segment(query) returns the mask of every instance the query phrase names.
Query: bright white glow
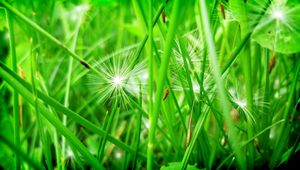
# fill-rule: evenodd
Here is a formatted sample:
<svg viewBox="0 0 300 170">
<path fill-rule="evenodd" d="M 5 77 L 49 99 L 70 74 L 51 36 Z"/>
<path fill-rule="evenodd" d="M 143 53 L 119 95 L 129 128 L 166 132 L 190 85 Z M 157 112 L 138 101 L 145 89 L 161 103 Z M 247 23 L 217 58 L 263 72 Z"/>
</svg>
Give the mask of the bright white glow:
<svg viewBox="0 0 300 170">
<path fill-rule="evenodd" d="M 113 80 L 112 83 L 114 87 L 121 87 L 123 84 L 123 78 L 117 75 L 114 77 L 113 76 Z"/>
<path fill-rule="evenodd" d="M 237 100 L 236 103 L 239 107 L 243 109 L 246 108 L 246 104 L 247 105 L 245 100 Z"/>
<path fill-rule="evenodd" d="M 274 18 L 278 20 L 284 19 L 283 18 L 284 16 L 282 11 L 280 10 L 275 10 L 275 12 L 274 10 L 272 14 L 273 18 Z"/>
<path fill-rule="evenodd" d="M 115 154 L 115 158 L 117 159 L 121 159 L 122 157 L 122 152 L 121 151 L 117 151 Z"/>
<path fill-rule="evenodd" d="M 193 84 L 193 87 L 194 93 L 199 93 L 200 92 L 200 88 L 199 84 Z"/>
<path fill-rule="evenodd" d="M 79 13 L 84 12 L 89 10 L 90 6 L 87 4 L 81 4 L 83 5 L 76 6 L 74 10 L 75 10 L 75 12 Z"/>
<path fill-rule="evenodd" d="M 74 158 L 74 156 L 73 152 L 69 147 L 67 150 L 67 157 L 72 158 L 70 159 Z"/>
</svg>

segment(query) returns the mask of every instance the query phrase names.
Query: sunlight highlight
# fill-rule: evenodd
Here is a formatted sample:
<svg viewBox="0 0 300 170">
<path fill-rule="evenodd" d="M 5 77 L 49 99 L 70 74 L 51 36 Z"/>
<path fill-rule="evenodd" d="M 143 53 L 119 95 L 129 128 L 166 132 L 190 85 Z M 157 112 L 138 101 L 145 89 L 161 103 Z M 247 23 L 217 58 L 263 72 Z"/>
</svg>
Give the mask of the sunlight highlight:
<svg viewBox="0 0 300 170">
<path fill-rule="evenodd" d="M 123 86 L 123 82 L 124 78 L 117 75 L 114 77 L 113 76 L 112 85 L 115 87 L 122 87 Z"/>
<path fill-rule="evenodd" d="M 273 18 L 277 20 L 282 20 L 284 17 L 283 11 L 279 10 L 274 10 L 272 14 Z"/>
</svg>

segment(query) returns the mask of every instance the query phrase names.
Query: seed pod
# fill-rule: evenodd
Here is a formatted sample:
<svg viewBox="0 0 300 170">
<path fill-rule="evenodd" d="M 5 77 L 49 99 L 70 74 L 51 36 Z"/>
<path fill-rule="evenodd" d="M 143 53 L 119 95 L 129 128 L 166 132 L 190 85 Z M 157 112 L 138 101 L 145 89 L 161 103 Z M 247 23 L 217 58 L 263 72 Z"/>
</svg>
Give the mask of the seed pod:
<svg viewBox="0 0 300 170">
<path fill-rule="evenodd" d="M 227 124 L 224 122 L 223 128 L 224 132 L 227 132 L 228 128 Z"/>
<path fill-rule="evenodd" d="M 162 16 L 161 14 L 163 22 L 166 23 L 166 17 L 165 12 L 166 11 L 162 10 Z"/>
<path fill-rule="evenodd" d="M 231 111 L 231 117 L 234 123 L 235 121 L 235 123 L 238 122 L 240 120 L 240 116 L 238 112 L 234 107 Z"/>
<path fill-rule="evenodd" d="M 272 57 L 270 60 L 268 68 L 268 73 L 270 74 L 273 69 L 274 68 L 276 63 L 276 59 L 275 55 L 273 56 Z"/>
<path fill-rule="evenodd" d="M 189 125 L 187 135 L 186 143 L 186 147 L 189 145 L 191 137 L 191 133 L 192 121 L 192 116 L 191 116 L 189 121 Z"/>
<path fill-rule="evenodd" d="M 169 88 L 166 88 L 163 96 L 163 100 L 165 100 L 168 96 L 169 92 Z"/>
<path fill-rule="evenodd" d="M 88 65 L 85 61 L 80 60 L 80 62 L 82 65 L 88 69 L 90 69 L 89 63 Z"/>
<path fill-rule="evenodd" d="M 26 78 L 24 71 L 22 68 L 23 67 L 18 67 L 20 77 L 25 80 Z"/>
<path fill-rule="evenodd" d="M 261 153 L 259 142 L 257 138 L 255 140 L 254 138 L 254 143 L 255 147 L 259 154 L 262 154 L 262 151 Z"/>
<path fill-rule="evenodd" d="M 222 3 L 220 3 L 220 7 L 222 15 L 224 20 L 226 19 L 224 7 Z"/>
<path fill-rule="evenodd" d="M 22 122 L 23 118 L 22 119 L 23 115 L 23 99 L 21 95 L 19 97 L 19 121 L 20 119 L 19 123 L 19 127 L 22 128 L 23 120 Z M 25 80 L 26 79 L 24 71 L 21 67 L 18 67 L 20 77 Z"/>
</svg>

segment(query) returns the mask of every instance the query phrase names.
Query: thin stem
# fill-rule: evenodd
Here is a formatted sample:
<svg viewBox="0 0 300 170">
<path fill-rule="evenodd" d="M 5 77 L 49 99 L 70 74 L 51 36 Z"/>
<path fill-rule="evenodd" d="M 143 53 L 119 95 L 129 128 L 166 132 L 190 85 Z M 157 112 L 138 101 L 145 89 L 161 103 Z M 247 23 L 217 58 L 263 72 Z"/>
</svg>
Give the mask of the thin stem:
<svg viewBox="0 0 300 170">
<path fill-rule="evenodd" d="M 228 130 L 229 134 L 228 133 L 230 143 L 233 150 L 236 154 L 238 166 L 242 169 L 246 169 L 246 165 L 241 153 L 240 149 L 238 147 L 237 133 L 231 118 L 230 115 L 230 104 L 228 99 L 226 95 L 224 84 L 221 78 L 221 73 L 218 64 L 216 51 L 213 37 L 211 32 L 207 9 L 205 0 L 200 0 L 200 6 L 201 18 L 203 30 L 205 33 L 205 38 L 208 49 L 210 62 L 215 80 L 216 82 L 218 94 L 220 98 L 219 101 L 220 101 L 220 105 L 223 111 L 223 115 L 226 122 L 228 126 Z"/>
<path fill-rule="evenodd" d="M 160 109 L 163 93 L 164 88 L 165 80 L 167 76 L 167 72 L 172 48 L 174 42 L 173 41 L 177 27 L 178 27 L 179 19 L 179 14 L 181 1 L 179 0 L 175 0 L 173 6 L 173 8 L 171 16 L 172 21 L 169 28 L 166 40 L 166 44 L 164 49 L 164 53 L 163 53 L 161 66 L 159 72 L 160 74 L 158 80 L 157 87 L 157 91 L 155 97 L 155 101 L 153 113 L 149 119 L 150 126 L 149 131 L 149 137 L 147 155 L 147 169 L 150 170 L 152 169 L 153 157 L 153 152 L 155 135 L 155 131 L 156 129 L 158 116 Z"/>
<path fill-rule="evenodd" d="M 42 147 L 46 161 L 46 162 L 48 169 L 52 170 L 53 168 L 51 154 L 50 150 L 45 134 L 44 124 L 41 115 L 40 117 L 39 104 L 37 94 L 36 79 L 35 75 L 37 75 L 36 57 L 35 52 L 33 49 L 33 40 L 32 37 L 30 41 L 31 47 L 31 75 L 32 89 L 34 100 L 34 106 L 36 114 L 36 118 L 38 127 L 38 130 L 42 145 Z"/>
<path fill-rule="evenodd" d="M 69 60 L 67 74 L 67 79 L 65 88 L 64 105 L 67 109 L 69 107 L 70 87 L 72 77 L 73 67 L 73 58 L 70 58 Z M 78 35 L 81 23 L 82 17 L 83 16 L 80 16 L 75 29 L 75 33 L 73 39 L 73 41 L 71 45 L 70 50 L 73 52 L 75 52 L 75 50 L 77 42 Z M 64 162 L 66 155 L 66 148 L 65 139 L 63 136 L 62 141 L 62 162 Z M 66 126 L 67 126 L 67 117 L 65 114 L 63 117 L 63 125 Z"/>
<path fill-rule="evenodd" d="M 55 127 L 57 131 L 61 133 L 64 137 L 66 137 L 67 141 L 71 143 L 90 165 L 96 169 L 103 169 L 103 167 L 97 160 L 88 150 L 73 133 L 64 126 L 63 125 L 60 120 L 51 113 L 48 110 L 44 105 L 38 105 L 39 110 L 41 114 L 45 118 Z M 22 85 L 19 81 L 10 75 L 14 72 L 7 73 L 9 72 L 6 71 L 10 69 L 6 68 L 5 67 L 0 61 L 0 68 L 1 66 L 0 73 L 0 77 L 2 77 L 7 83 L 15 88 L 31 105 L 34 105 L 34 98 L 31 92 Z M 39 92 L 37 91 L 38 96 L 39 96 Z"/>
<path fill-rule="evenodd" d="M 119 111 L 118 102 L 118 101 L 117 99 L 114 103 L 114 105 L 112 109 L 111 113 L 109 113 L 109 116 L 107 121 L 104 122 L 106 123 L 104 129 L 107 132 L 111 129 L 112 123 L 116 113 Z M 103 136 L 100 142 L 99 148 L 98 151 L 98 157 L 99 161 L 102 161 L 103 157 L 104 150 L 107 140 L 108 133 L 106 133 L 107 134 Z"/>
<path fill-rule="evenodd" d="M 289 92 L 288 101 L 287 101 L 285 109 L 283 113 L 283 117 L 285 120 L 281 127 L 280 128 L 278 137 L 275 144 L 275 148 L 276 148 L 273 152 L 270 162 L 270 165 L 271 169 L 274 168 L 277 162 L 281 156 L 283 148 L 284 148 L 288 140 L 289 131 L 291 127 L 288 123 L 290 114 L 290 109 L 292 105 L 294 98 L 297 85 L 300 71 L 300 61 L 299 58 L 296 64 L 293 80 L 292 85 L 290 88 Z"/>
<path fill-rule="evenodd" d="M 27 17 L 21 13 L 16 9 L 6 2 L 5 1 L 1 1 L 0 4 L 2 4 L 8 11 L 12 13 L 16 16 L 18 17 L 27 24 L 33 28 L 48 39 L 49 40 L 60 47 L 63 50 L 70 56 L 76 60 L 76 61 L 80 62 L 83 66 L 97 74 L 97 75 L 102 76 L 102 75 L 99 71 L 86 61 L 78 55 L 76 53 L 72 52 L 72 50 L 68 48 L 61 42 L 56 38 L 49 33 L 41 27 L 35 23 Z"/>
<path fill-rule="evenodd" d="M 140 144 L 140 137 L 142 121 L 142 115 L 141 111 L 138 111 L 137 115 L 136 113 L 136 120 L 137 118 L 136 122 L 137 126 L 136 137 L 135 150 L 136 150 L 134 154 L 133 163 L 132 169 L 135 170 L 137 165 L 138 152 Z M 140 84 L 140 87 L 139 92 L 140 90 L 139 99 L 139 105 L 142 109 L 142 89 Z"/>
<path fill-rule="evenodd" d="M 149 47 L 148 64 L 148 85 L 149 87 L 148 92 L 149 98 L 148 96 L 149 104 L 149 115 L 150 117 L 153 113 L 153 83 L 154 85 L 153 76 L 153 44 L 152 46 L 153 40 L 153 35 L 152 18 L 152 1 L 154 0 L 149 0 L 149 10 L 148 27 L 149 39 L 148 43 Z"/>
<path fill-rule="evenodd" d="M 60 112 L 69 117 L 87 129 L 101 136 L 104 136 L 108 133 L 84 118 L 80 115 L 65 107 L 54 99 L 45 94 L 38 90 L 37 91 L 37 96 L 44 102 L 56 109 L 57 112 Z M 31 85 L 19 77 L 8 68 L 1 62 L 0 63 L 0 67 L 3 69 L 0 69 L 0 76 L 10 84 L 14 84 L 14 86 L 17 90 L 22 96 L 30 94 L 32 87 Z M 135 151 L 134 149 L 128 146 L 121 141 L 108 134 L 107 139 L 109 141 L 119 147 L 123 150 L 132 153 L 136 152 Z M 141 158 L 146 160 L 146 156 L 139 152 L 138 154 Z M 29 99 L 31 103 L 32 102 L 30 97 Z"/>
<path fill-rule="evenodd" d="M 27 153 L 23 152 L 20 147 L 20 146 L 15 145 L 14 143 L 10 141 L 0 134 L 0 141 L 6 145 L 13 151 L 14 151 L 16 155 L 18 155 L 23 158 L 23 160 L 27 162 L 31 167 L 37 170 L 45 170 L 45 167 L 43 165 L 39 164 L 33 159 L 29 157 Z"/>
<path fill-rule="evenodd" d="M 19 103 L 19 96 L 16 90 L 14 88 L 13 95 L 13 103 L 14 131 L 14 142 L 16 146 L 20 146 L 20 119 L 19 112 L 20 114 Z M 18 73 L 17 66 L 17 62 L 16 51 L 15 46 L 16 48 L 15 39 L 14 28 L 13 23 L 14 25 L 12 14 L 8 11 L 6 11 L 7 16 L 8 24 L 10 39 L 10 50 L 12 61 L 12 68 L 15 73 Z M 21 156 L 17 155 L 15 157 L 15 167 L 17 170 L 21 169 L 21 162 L 20 157 Z"/>
</svg>

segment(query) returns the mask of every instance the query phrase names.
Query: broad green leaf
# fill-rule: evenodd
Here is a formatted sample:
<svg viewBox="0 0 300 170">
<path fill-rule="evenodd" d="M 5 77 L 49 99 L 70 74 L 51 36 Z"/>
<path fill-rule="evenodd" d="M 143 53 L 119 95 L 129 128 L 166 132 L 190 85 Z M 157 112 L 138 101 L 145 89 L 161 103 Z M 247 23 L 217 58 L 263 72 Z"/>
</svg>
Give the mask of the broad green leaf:
<svg viewBox="0 0 300 170">
<path fill-rule="evenodd" d="M 277 52 L 289 54 L 290 53 L 295 53 L 300 51 L 300 42 L 299 44 L 300 38 L 300 3 L 295 4 L 293 3 L 289 3 L 285 4 L 272 4 L 266 13 L 261 20 L 259 25 L 256 28 L 252 36 L 260 45 L 264 47 Z"/>
<path fill-rule="evenodd" d="M 267 48 L 273 51 L 287 54 L 299 52 L 300 50 L 300 21 L 300 2 L 293 0 L 273 0 L 275 1 L 263 0 L 260 1 L 256 0 L 249 0 L 245 2 L 240 0 L 233 0 L 229 2 L 234 18 L 239 21 L 242 30 L 252 32 L 252 38 L 256 41 L 263 47 Z"/>
</svg>

